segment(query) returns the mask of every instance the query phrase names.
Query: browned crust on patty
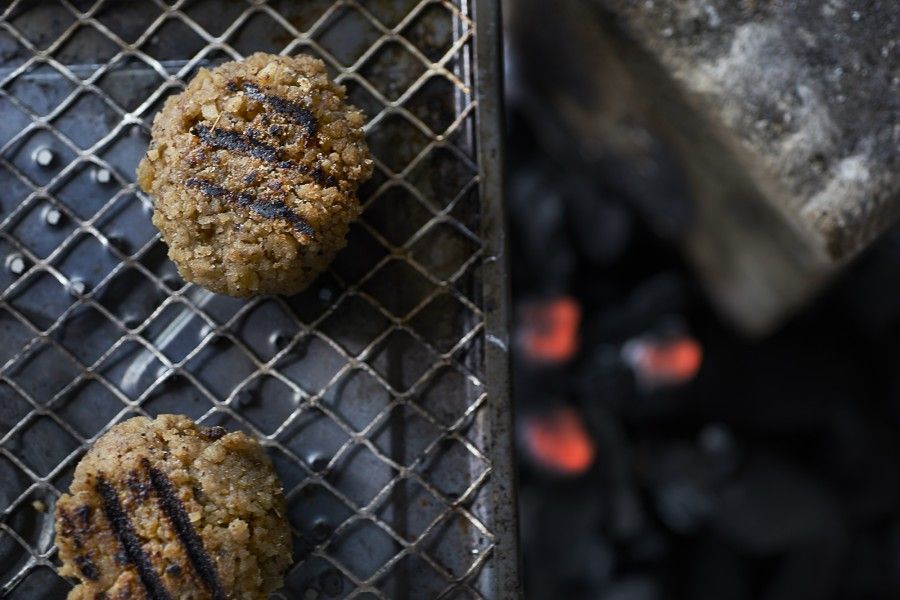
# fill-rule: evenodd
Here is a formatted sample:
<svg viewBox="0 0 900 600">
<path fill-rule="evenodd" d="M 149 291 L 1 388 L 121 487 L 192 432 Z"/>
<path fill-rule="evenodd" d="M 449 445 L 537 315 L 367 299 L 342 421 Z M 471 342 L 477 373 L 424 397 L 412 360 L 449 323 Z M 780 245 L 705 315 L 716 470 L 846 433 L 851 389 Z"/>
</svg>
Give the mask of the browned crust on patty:
<svg viewBox="0 0 900 600">
<path fill-rule="evenodd" d="M 138 184 L 155 199 L 153 222 L 158 227 L 182 276 L 211 290 L 239 297 L 263 293 L 292 294 L 306 287 L 344 245 L 348 226 L 358 215 L 357 186 L 371 175 L 372 163 L 364 137 L 362 113 L 345 103 L 345 89 L 329 80 L 323 62 L 308 56 L 286 57 L 257 53 L 242 61 L 224 63 L 212 70 L 202 69 L 182 93 L 170 97 L 153 122 L 151 146 L 138 168 Z"/>
<path fill-rule="evenodd" d="M 228 433 L 220 428 L 201 428 L 185 417 L 165 414 L 154 420 L 138 417 L 117 425 L 99 439 L 78 465 L 70 491 L 59 498 L 56 511 L 56 540 L 63 566 L 60 573 L 81 580 L 69 595 L 70 600 L 108 598 L 161 600 L 184 599 L 223 600 L 227 598 L 264 599 L 281 585 L 281 573 L 290 563 L 290 538 L 282 492 L 269 459 L 259 444 L 241 432 Z"/>
</svg>

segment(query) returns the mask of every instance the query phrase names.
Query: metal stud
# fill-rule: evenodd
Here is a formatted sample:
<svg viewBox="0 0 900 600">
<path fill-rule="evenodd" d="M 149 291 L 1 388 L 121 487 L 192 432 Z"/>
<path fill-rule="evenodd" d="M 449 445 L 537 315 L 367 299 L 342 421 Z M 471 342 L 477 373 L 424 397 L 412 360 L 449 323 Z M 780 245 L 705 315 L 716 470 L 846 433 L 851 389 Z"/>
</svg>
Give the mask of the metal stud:
<svg viewBox="0 0 900 600">
<path fill-rule="evenodd" d="M 68 286 L 69 290 L 73 295 L 77 296 L 81 296 L 86 293 L 88 288 L 86 283 L 83 281 L 78 279 L 74 279 L 69 282 Z"/>
<path fill-rule="evenodd" d="M 63 214 L 55 207 L 48 207 L 44 212 L 43 216 L 45 223 L 51 226 L 58 226 L 62 221 Z"/>
<path fill-rule="evenodd" d="M 36 164 L 42 167 L 47 167 L 51 165 L 55 159 L 55 155 L 51 149 L 43 145 L 35 150 L 32 156 L 33 159 Z"/>
<path fill-rule="evenodd" d="M 93 173 L 93 177 L 96 183 L 101 184 L 108 184 L 112 179 L 111 173 L 108 169 L 104 168 L 97 168 Z"/>
<path fill-rule="evenodd" d="M 26 264 L 23 256 L 18 253 L 14 253 L 7 256 L 6 261 L 6 267 L 13 275 L 20 275 L 24 272 Z"/>
</svg>

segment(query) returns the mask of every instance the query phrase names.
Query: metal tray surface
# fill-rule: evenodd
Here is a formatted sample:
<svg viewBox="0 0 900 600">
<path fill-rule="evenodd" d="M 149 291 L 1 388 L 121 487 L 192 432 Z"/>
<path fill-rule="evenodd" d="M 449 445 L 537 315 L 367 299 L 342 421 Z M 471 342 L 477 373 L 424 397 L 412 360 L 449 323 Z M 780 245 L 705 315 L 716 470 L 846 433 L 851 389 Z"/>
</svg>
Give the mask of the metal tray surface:
<svg viewBox="0 0 900 600">
<path fill-rule="evenodd" d="M 245 430 L 264 443 L 285 486 L 296 559 L 277 598 L 506 598 L 518 595 L 506 351 L 506 277 L 500 195 L 497 3 L 465 0 L 143 1 L 50 0 L 6 2 L 0 17 L 0 596 L 7 598 L 64 598 L 71 584 L 55 574 L 59 561 L 53 543 L 53 505 L 87 446 L 113 424 L 137 414 L 183 413 L 209 425 Z M 238 300 L 212 294 L 181 281 L 150 221 L 151 201 L 134 186 L 134 170 L 149 140 L 149 124 L 167 95 L 179 91 L 197 70 L 257 51 L 320 56 L 369 119 L 366 130 L 378 169 L 360 194 L 365 210 L 332 268 L 300 296 Z"/>
</svg>

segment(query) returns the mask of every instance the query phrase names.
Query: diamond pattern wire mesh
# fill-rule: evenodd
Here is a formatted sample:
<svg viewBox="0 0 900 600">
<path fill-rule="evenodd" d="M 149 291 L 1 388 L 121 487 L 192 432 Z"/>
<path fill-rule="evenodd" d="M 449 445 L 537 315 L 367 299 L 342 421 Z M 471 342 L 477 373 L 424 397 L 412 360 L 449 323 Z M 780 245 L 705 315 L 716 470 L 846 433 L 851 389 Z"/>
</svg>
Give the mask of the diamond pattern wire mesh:
<svg viewBox="0 0 900 600">
<path fill-rule="evenodd" d="M 137 414 L 184 413 L 205 423 L 244 429 L 265 443 L 285 486 L 294 538 L 294 561 L 280 598 L 488 598 L 494 550 L 491 433 L 486 423 L 485 324 L 480 270 L 485 259 L 476 146 L 478 108 L 474 88 L 474 23 L 469 0 L 358 0 L 137 2 L 49 0 L 36 2 L 14 1 L 0 13 L 0 258 L 0 440 L 0 597 L 62 597 L 70 586 L 53 571 L 59 564 L 52 538 L 53 506 L 88 445 L 115 423 Z M 377 169 L 360 196 L 366 210 L 332 269 L 301 296 L 240 301 L 210 294 L 179 279 L 149 218 L 151 203 L 134 185 L 134 169 L 149 140 L 149 123 L 167 95 L 179 91 L 197 70 L 256 51 L 319 55 L 369 119 L 367 130 Z"/>
</svg>

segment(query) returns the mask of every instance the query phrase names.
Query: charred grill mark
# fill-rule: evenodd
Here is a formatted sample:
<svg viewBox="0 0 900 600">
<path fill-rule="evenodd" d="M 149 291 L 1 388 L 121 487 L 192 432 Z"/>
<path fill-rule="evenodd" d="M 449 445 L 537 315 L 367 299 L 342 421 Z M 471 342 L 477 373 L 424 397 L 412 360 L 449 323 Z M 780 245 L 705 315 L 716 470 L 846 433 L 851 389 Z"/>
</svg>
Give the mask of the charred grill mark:
<svg viewBox="0 0 900 600">
<path fill-rule="evenodd" d="M 244 192 L 238 194 L 204 179 L 191 177 L 187 179 L 185 183 L 189 187 L 200 189 L 201 193 L 209 197 L 221 198 L 227 201 L 249 209 L 255 214 L 263 218 L 284 220 L 291 224 L 296 231 L 311 237 L 315 237 L 315 231 L 309 223 L 285 204 L 282 200 L 260 201 L 250 193 Z"/>
<path fill-rule="evenodd" d="M 173 600 L 154 571 L 149 558 L 145 552 L 130 520 L 121 503 L 115 488 L 101 476 L 97 481 L 96 489 L 102 500 L 104 514 L 127 557 L 129 563 L 136 567 L 141 581 L 148 595 L 151 600 Z"/>
<path fill-rule="evenodd" d="M 191 133 L 199 138 L 205 145 L 217 149 L 222 149 L 244 154 L 251 156 L 285 169 L 294 169 L 304 174 L 310 174 L 316 183 L 324 187 L 333 187 L 337 185 L 337 181 L 333 176 L 326 174 L 319 164 L 312 171 L 306 166 L 284 158 L 282 151 L 261 141 L 257 131 L 249 127 L 244 134 L 234 131 L 218 128 L 211 129 L 199 123 L 192 128 Z M 190 166 L 198 166 L 193 161 Z M 206 159 L 204 154 L 200 159 Z"/>
<path fill-rule="evenodd" d="M 218 149 L 223 149 L 245 154 L 267 162 L 277 163 L 284 162 L 282 152 L 276 148 L 261 141 L 250 131 L 246 135 L 239 132 L 220 128 L 210 128 L 204 125 L 198 124 L 191 129 L 191 133 L 196 136 L 206 145 Z"/>
<path fill-rule="evenodd" d="M 235 195 L 223 187 L 212 183 L 203 179 L 191 177 L 186 180 L 186 185 L 189 187 L 199 188 L 202 194 L 209 197 L 218 197 L 227 196 L 229 201 L 233 199 L 230 197 Z"/>
<path fill-rule="evenodd" d="M 337 179 L 323 170 L 321 164 L 315 166 L 312 170 L 307 166 L 285 158 L 282 150 L 261 140 L 259 134 L 255 129 L 248 127 L 244 133 L 216 127 L 212 128 L 197 123 L 191 130 L 192 134 L 198 137 L 204 145 L 212 148 L 227 150 L 248 155 L 273 164 L 280 168 L 297 170 L 304 174 L 310 174 L 317 184 L 324 187 L 337 187 Z M 311 111 L 299 103 L 270 94 L 266 94 L 255 84 L 246 82 L 240 87 L 233 81 L 227 83 L 227 88 L 234 93 L 242 88 L 246 96 L 267 106 L 303 127 L 308 137 L 315 137 L 317 130 L 317 120 Z M 195 167 L 206 158 L 205 153 L 199 152 L 196 156 L 192 153 L 188 158 L 190 165 Z M 284 128 L 276 123 L 267 128 L 272 137 L 280 137 L 284 132 Z M 269 121 L 264 114 L 261 119 L 264 125 L 268 125 Z"/>
<path fill-rule="evenodd" d="M 61 523 L 60 534 L 64 537 L 72 539 L 75 547 L 79 549 L 83 547 L 84 543 L 81 530 L 77 529 L 71 516 L 67 511 L 60 509 L 60 519 Z"/>
<path fill-rule="evenodd" d="M 90 519 L 92 512 L 91 506 L 84 505 L 74 509 L 74 516 L 64 509 L 60 509 L 60 535 L 71 539 L 77 549 L 83 548 L 85 536 L 90 533 Z"/>
<path fill-rule="evenodd" d="M 95 581 L 99 579 L 99 573 L 92 561 L 89 554 L 84 555 L 79 555 L 74 558 L 74 561 L 85 578 L 92 581 Z"/>
<path fill-rule="evenodd" d="M 126 484 L 136 499 L 140 501 L 144 500 L 149 493 L 149 487 L 146 481 L 142 480 L 136 471 L 131 471 L 126 479 Z"/>
<path fill-rule="evenodd" d="M 285 116 L 293 122 L 303 127 L 309 137 L 314 137 L 317 132 L 317 120 L 311 111 L 300 103 L 271 94 L 264 93 L 257 85 L 249 82 L 243 82 L 242 88 L 246 96 L 269 107 L 274 111 Z M 229 84 L 229 89 L 237 89 L 237 84 Z"/>
<path fill-rule="evenodd" d="M 66 537 L 72 537 L 72 533 L 74 532 L 74 523 L 70 515 L 64 509 L 60 508 L 59 512 L 60 524 L 60 534 Z"/>
<path fill-rule="evenodd" d="M 88 505 L 83 505 L 75 509 L 75 515 L 82 527 L 85 531 L 89 529 L 90 525 L 90 520 L 92 513 L 92 507 Z"/>
<path fill-rule="evenodd" d="M 333 187 L 337 185 L 336 179 L 331 175 L 325 173 L 321 165 L 317 165 L 312 172 L 312 176 L 315 182 L 321 186 L 326 187 Z"/>
<path fill-rule="evenodd" d="M 154 467 L 145 459 L 143 464 L 149 475 L 150 481 L 156 493 L 160 507 L 170 522 L 194 569 L 211 593 L 214 600 L 225 600 L 225 595 L 220 583 L 217 571 L 214 563 L 204 548 L 202 540 L 195 530 L 183 505 L 177 496 L 167 476 L 160 470 Z"/>
<path fill-rule="evenodd" d="M 227 431 L 224 427 L 218 426 L 211 427 L 200 429 L 200 436 L 205 439 L 210 441 L 214 441 L 219 439 L 226 435 Z"/>
<path fill-rule="evenodd" d="M 299 232 L 312 237 L 315 233 L 314 229 L 301 217 L 292 210 L 282 200 L 275 200 L 274 202 L 266 203 L 256 203 L 250 207 L 256 213 L 266 218 L 273 219 L 283 219 L 287 221 Z"/>
<path fill-rule="evenodd" d="M 205 151 L 201 148 L 197 148 L 189 153 L 186 159 L 189 166 L 194 168 L 198 166 L 207 159 L 207 155 Z"/>
</svg>

